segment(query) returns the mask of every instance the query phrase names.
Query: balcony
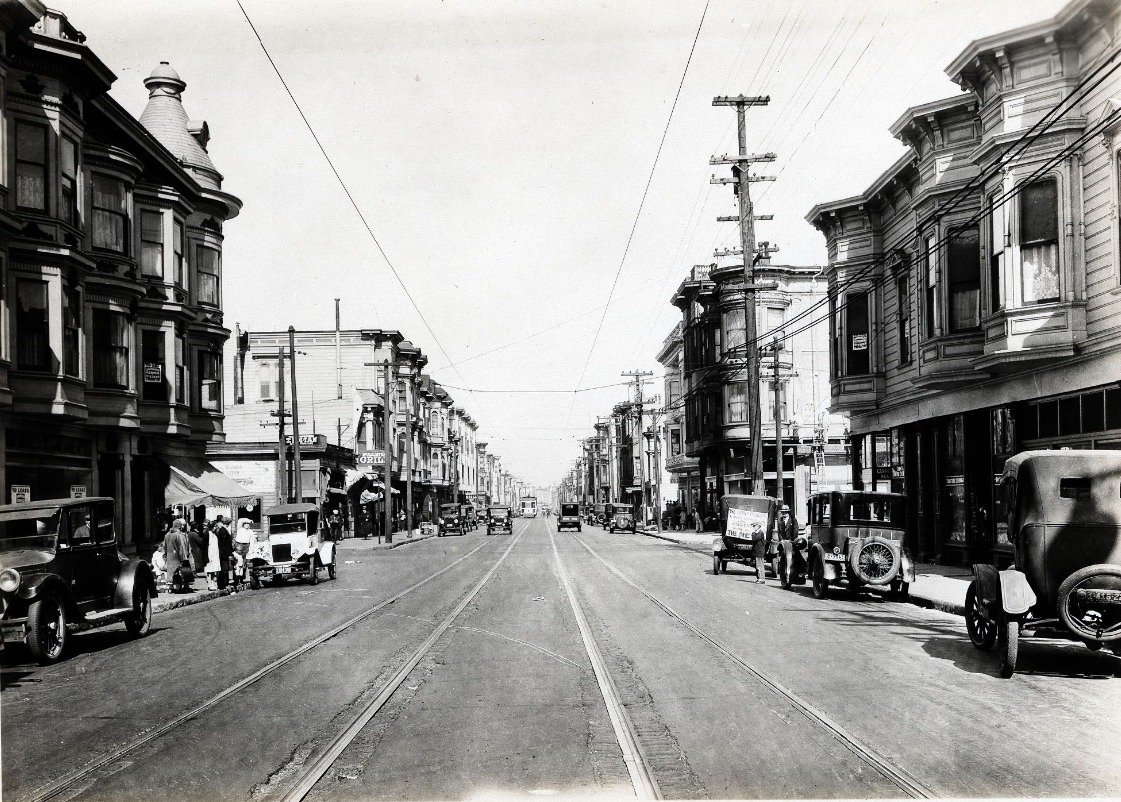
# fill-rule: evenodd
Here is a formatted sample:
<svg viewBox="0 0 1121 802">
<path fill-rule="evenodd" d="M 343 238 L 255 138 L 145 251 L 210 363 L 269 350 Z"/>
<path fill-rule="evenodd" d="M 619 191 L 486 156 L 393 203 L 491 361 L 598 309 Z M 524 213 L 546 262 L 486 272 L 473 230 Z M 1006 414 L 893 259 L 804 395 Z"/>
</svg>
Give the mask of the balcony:
<svg viewBox="0 0 1121 802">
<path fill-rule="evenodd" d="M 1002 310 L 983 321 L 984 340 L 983 353 L 971 361 L 978 369 L 995 374 L 1031 367 L 1072 357 L 1077 347 L 1086 338 L 1086 309 L 1084 301 L 1041 304 L 1013 309 Z"/>
<path fill-rule="evenodd" d="M 935 390 L 947 389 L 971 383 L 985 376 L 985 371 L 976 368 L 975 360 L 982 355 L 984 347 L 981 331 L 960 334 L 942 335 L 930 339 L 920 344 L 918 351 L 918 376 L 913 380 L 916 387 Z"/>
<path fill-rule="evenodd" d="M 831 378 L 831 409 L 835 411 L 862 412 L 874 409 L 885 394 L 885 379 L 882 373 L 835 377 Z"/>
</svg>

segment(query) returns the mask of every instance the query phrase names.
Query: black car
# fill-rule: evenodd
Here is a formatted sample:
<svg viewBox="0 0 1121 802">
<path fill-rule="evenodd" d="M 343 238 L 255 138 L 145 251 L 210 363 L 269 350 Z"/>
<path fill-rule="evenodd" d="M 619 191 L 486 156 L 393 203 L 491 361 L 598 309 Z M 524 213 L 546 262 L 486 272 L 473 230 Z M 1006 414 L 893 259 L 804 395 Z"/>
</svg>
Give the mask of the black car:
<svg viewBox="0 0 1121 802">
<path fill-rule="evenodd" d="M 496 531 L 504 531 L 512 534 L 513 526 L 513 514 L 510 506 L 489 506 L 487 512 L 487 535 L 493 534 Z"/>
<path fill-rule="evenodd" d="M 574 528 L 578 531 L 582 531 L 579 506 L 577 503 L 561 503 L 557 520 L 557 527 L 558 531 L 563 528 Z"/>
<path fill-rule="evenodd" d="M 157 594 L 154 574 L 147 561 L 123 556 L 116 547 L 113 498 L 50 499 L 0 507 L 0 590 L 4 611 L 0 627 L 3 643 L 26 642 L 32 656 L 41 664 L 55 663 L 64 656 L 72 626 L 123 622 L 130 633 L 138 638 L 149 631 L 152 619 L 152 600 Z"/>
<path fill-rule="evenodd" d="M 466 531 L 466 522 L 461 513 L 460 505 L 456 504 L 442 504 L 439 509 L 438 530 L 438 536 L 442 537 L 446 534 L 454 532 L 463 535 Z"/>
</svg>

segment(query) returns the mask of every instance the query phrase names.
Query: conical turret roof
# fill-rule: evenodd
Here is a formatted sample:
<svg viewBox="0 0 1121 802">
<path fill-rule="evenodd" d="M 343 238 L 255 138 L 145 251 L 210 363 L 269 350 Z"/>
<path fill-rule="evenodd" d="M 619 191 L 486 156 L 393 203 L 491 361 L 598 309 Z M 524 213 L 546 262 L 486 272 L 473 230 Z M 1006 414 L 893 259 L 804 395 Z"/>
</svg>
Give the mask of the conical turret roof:
<svg viewBox="0 0 1121 802">
<path fill-rule="evenodd" d="M 190 171 L 200 184 L 209 188 L 220 189 L 222 177 L 213 164 L 205 148 L 209 135 L 207 123 L 190 121 L 182 103 L 181 95 L 187 85 L 167 62 L 161 62 L 144 82 L 149 91 L 149 100 L 139 122 Z"/>
</svg>

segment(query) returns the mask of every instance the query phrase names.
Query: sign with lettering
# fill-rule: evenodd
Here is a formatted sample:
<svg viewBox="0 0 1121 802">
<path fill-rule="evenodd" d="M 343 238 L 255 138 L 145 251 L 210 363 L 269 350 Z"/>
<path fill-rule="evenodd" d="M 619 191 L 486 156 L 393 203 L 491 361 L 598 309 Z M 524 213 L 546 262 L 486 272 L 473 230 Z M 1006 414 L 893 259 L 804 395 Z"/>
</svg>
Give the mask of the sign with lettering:
<svg viewBox="0 0 1121 802">
<path fill-rule="evenodd" d="M 730 507 L 727 511 L 727 524 L 726 533 L 728 537 L 751 542 L 755 540 L 764 538 L 768 521 L 768 514 L 766 510 L 750 510 Z"/>
<path fill-rule="evenodd" d="M 70 498 L 87 498 L 87 489 L 85 485 L 70 485 Z"/>
<path fill-rule="evenodd" d="M 299 437 L 299 444 L 302 446 L 316 446 L 321 445 L 321 441 L 325 439 L 325 435 L 311 434 L 301 434 Z M 294 439 L 292 435 L 286 435 L 286 443 L 290 445 L 293 444 Z"/>
<path fill-rule="evenodd" d="M 385 450 L 375 450 L 377 451 L 361 452 L 355 455 L 355 460 L 358 465 L 385 465 Z"/>
<path fill-rule="evenodd" d="M 867 350 L 868 344 L 868 338 L 867 334 L 856 334 L 852 336 L 852 350 L 859 351 Z"/>
<path fill-rule="evenodd" d="M 143 362 L 143 380 L 145 384 L 155 384 L 162 383 L 163 379 L 163 364 L 158 362 Z"/>
<path fill-rule="evenodd" d="M 31 489 L 30 485 L 11 485 L 11 504 L 27 503 L 31 501 Z"/>
</svg>

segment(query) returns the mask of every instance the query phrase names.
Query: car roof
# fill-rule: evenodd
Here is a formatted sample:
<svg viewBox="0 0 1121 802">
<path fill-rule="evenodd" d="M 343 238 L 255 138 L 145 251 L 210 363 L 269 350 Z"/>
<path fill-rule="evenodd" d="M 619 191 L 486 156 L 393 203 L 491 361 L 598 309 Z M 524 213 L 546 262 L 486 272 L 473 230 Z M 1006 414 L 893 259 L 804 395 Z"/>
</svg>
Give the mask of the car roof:
<svg viewBox="0 0 1121 802">
<path fill-rule="evenodd" d="M 268 516 L 309 512 L 312 511 L 318 511 L 318 506 L 310 503 L 291 503 L 277 506 L 264 510 L 264 515 Z"/>
<path fill-rule="evenodd" d="M 16 504 L 0 506 L 0 511 L 29 511 L 41 509 L 51 509 L 57 507 L 68 507 L 88 504 L 93 502 L 114 501 L 113 497 L 85 497 L 83 498 L 69 498 L 47 499 Z"/>
</svg>

